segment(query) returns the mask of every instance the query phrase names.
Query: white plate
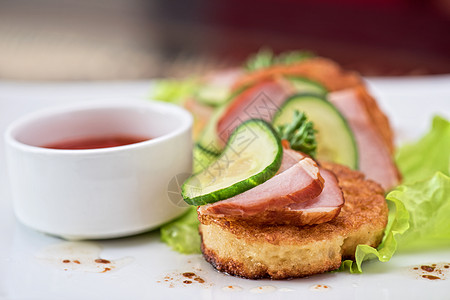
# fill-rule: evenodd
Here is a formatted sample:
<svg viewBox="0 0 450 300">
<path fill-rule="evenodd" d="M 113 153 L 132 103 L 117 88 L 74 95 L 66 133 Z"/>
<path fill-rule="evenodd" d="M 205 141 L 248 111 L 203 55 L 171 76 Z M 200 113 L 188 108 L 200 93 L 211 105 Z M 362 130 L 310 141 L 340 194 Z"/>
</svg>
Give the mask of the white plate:
<svg viewBox="0 0 450 300">
<path fill-rule="evenodd" d="M 103 264 L 82 265 L 94 272 L 69 269 L 82 267 L 72 264 L 56 264 L 45 260 L 45 249 L 52 245 L 61 245 L 64 241 L 30 230 L 19 223 L 14 219 L 5 169 L 4 146 L 2 139 L 0 150 L 0 299 L 169 299 L 190 298 L 213 299 L 261 299 L 265 298 L 306 299 L 450 299 L 450 273 L 447 280 L 421 280 L 410 268 L 415 265 L 445 262 L 450 263 L 450 249 L 396 255 L 389 263 L 365 262 L 363 274 L 331 273 L 288 281 L 248 280 L 228 276 L 217 272 L 198 255 L 182 255 L 172 251 L 164 244 L 160 242 L 158 232 L 153 232 L 129 238 L 105 241 L 94 241 L 94 245 L 102 248 L 100 256 L 105 259 L 114 260 L 116 269 L 103 273 L 98 273 Z M 368 79 L 369 84 L 380 103 L 389 116 L 397 134 L 397 142 L 413 140 L 426 131 L 433 114 L 440 114 L 450 119 L 450 75 L 426 78 L 406 79 Z M 150 82 L 43 84 L 0 82 L 0 131 L 2 135 L 8 123 L 23 114 L 40 108 L 90 99 L 101 99 L 128 96 L 146 98 L 150 89 Z M 207 282 L 201 283 L 183 284 L 182 272 L 194 272 Z M 315 290 L 310 288 L 316 285 L 325 285 L 330 288 Z M 96 255 L 87 253 L 82 259 L 86 260 Z"/>
</svg>

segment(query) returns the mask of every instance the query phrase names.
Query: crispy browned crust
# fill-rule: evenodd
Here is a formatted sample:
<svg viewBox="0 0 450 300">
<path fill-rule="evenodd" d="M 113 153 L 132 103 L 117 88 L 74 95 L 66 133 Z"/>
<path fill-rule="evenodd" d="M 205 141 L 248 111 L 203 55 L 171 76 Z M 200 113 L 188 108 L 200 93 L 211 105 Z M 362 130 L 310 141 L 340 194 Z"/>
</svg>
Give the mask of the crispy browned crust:
<svg viewBox="0 0 450 300">
<path fill-rule="evenodd" d="M 341 207 L 336 207 L 325 214 L 320 212 L 309 212 L 305 213 L 301 211 L 292 211 L 286 210 L 280 211 L 268 210 L 253 216 L 245 218 L 245 222 L 240 216 L 231 216 L 223 217 L 228 221 L 250 224 L 279 225 L 289 225 L 302 226 L 306 224 L 317 224 L 327 222 L 332 220 L 340 213 Z M 220 216 L 208 214 L 208 215 L 199 213 L 199 218 L 204 225 L 213 223 Z"/>
<path fill-rule="evenodd" d="M 392 156 L 394 152 L 393 136 L 393 132 L 390 125 L 389 121 L 387 117 L 381 110 L 378 105 L 376 101 L 369 93 L 364 85 L 359 85 L 356 89 L 357 96 L 362 100 L 370 118 L 375 127 L 379 133 L 390 152 Z"/>
<path fill-rule="evenodd" d="M 272 272 L 268 271 L 263 265 L 249 267 L 249 266 L 234 259 L 223 259 L 213 250 L 206 248 L 202 241 L 201 248 L 205 260 L 207 261 L 216 269 L 230 275 L 251 279 L 262 279 L 266 278 L 277 279 L 299 278 L 335 270 L 340 267 L 341 261 L 340 259 L 328 259 L 317 265 L 311 265 L 306 269 L 302 269 L 296 268 L 282 269 Z"/>
<path fill-rule="evenodd" d="M 321 83 L 330 91 L 335 91 L 354 87 L 363 83 L 358 73 L 344 70 L 336 63 L 328 59 L 320 57 L 316 57 L 303 61 L 299 63 L 285 66 L 286 65 L 278 65 L 248 73 L 239 78 L 232 88 L 237 89 L 265 80 L 275 78 L 285 75 L 303 76 Z"/>
<path fill-rule="evenodd" d="M 356 245 L 365 244 L 376 247 L 381 241 L 387 221 L 388 211 L 384 196 L 384 191 L 376 182 L 365 180 L 363 174 L 335 164 L 327 163 L 321 165 L 336 174 L 344 194 L 345 204 L 338 216 L 329 222 L 316 225 L 299 227 L 291 225 L 271 226 L 265 226 L 230 220 L 226 218 L 214 219 L 199 215 L 203 256 L 219 271 L 251 279 L 266 278 L 278 279 L 300 277 L 320 273 L 338 268 L 343 258 L 353 258 Z M 283 255 L 287 251 L 296 255 Z M 262 253 L 254 256 L 255 252 Z"/>
</svg>

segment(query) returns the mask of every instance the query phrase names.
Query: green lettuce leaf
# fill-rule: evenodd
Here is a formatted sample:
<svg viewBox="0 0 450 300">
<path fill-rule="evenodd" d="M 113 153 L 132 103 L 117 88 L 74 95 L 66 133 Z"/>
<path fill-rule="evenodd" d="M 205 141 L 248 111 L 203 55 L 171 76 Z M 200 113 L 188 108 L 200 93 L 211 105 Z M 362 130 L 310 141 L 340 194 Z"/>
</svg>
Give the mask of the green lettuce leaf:
<svg viewBox="0 0 450 300">
<path fill-rule="evenodd" d="M 438 171 L 434 176 L 427 180 L 408 185 L 401 185 L 387 195 L 387 200 L 392 202 L 395 206 L 395 211 L 390 210 L 389 222 L 385 232 L 384 239 L 377 249 L 366 245 L 358 245 L 355 254 L 355 261 L 347 260 L 342 263 L 340 270 L 348 269 L 353 273 L 362 273 L 362 262 L 369 259 L 376 258 L 380 261 L 384 262 L 389 261 L 392 256 L 398 248 L 401 251 L 414 251 L 446 246 L 450 246 L 450 203 L 449 199 L 450 191 L 450 177 Z"/>
<path fill-rule="evenodd" d="M 450 246 L 450 177 L 438 171 L 434 176 L 427 180 L 415 183 L 411 185 L 404 185 L 389 193 L 388 197 L 402 201 L 410 215 L 409 223 L 410 229 L 404 234 L 398 238 L 399 250 L 404 251 L 414 251 L 445 246 Z"/>
<path fill-rule="evenodd" d="M 160 231 L 161 239 L 164 243 L 168 244 L 172 249 L 178 252 L 186 254 L 190 254 L 201 253 L 200 248 L 200 238 L 198 230 L 199 222 L 197 216 L 196 207 L 190 207 L 187 213 L 175 220 L 161 227 Z"/>
<path fill-rule="evenodd" d="M 450 202 L 448 198 L 450 194 L 450 180 L 449 176 L 450 168 L 450 122 L 436 115 L 433 120 L 431 130 L 415 143 L 403 146 L 397 152 L 396 161 L 403 177 L 403 183 L 387 195 L 387 200 L 391 202 L 388 226 L 386 227 L 384 239 L 377 249 L 364 245 L 358 245 L 355 254 L 355 261 L 347 260 L 342 263 L 340 270 L 349 269 L 353 274 L 362 272 L 362 261 L 375 258 L 383 262 L 388 261 L 398 248 L 399 251 L 414 251 L 443 246 L 450 246 L 450 223 L 448 219 L 450 215 Z"/>
<path fill-rule="evenodd" d="M 387 198 L 389 202 L 389 216 L 388 223 L 385 230 L 384 237 L 380 245 L 376 249 L 367 245 L 358 245 L 355 252 L 355 261 L 349 260 L 343 261 L 339 270 L 342 271 L 347 269 L 352 273 L 362 273 L 362 262 L 366 260 L 376 258 L 382 262 L 386 262 L 390 260 L 397 249 L 397 240 L 398 236 L 403 234 L 409 229 L 409 214 L 402 201 L 396 198 L 389 197 L 389 194 Z"/>
<path fill-rule="evenodd" d="M 418 141 L 412 144 L 406 145 L 400 148 L 396 156 L 396 161 L 401 173 L 403 177 L 403 183 L 408 184 L 431 177 L 437 170 L 447 175 L 450 175 L 450 122 L 439 116 L 435 116 L 433 120 L 431 130 Z"/>
<path fill-rule="evenodd" d="M 198 80 L 192 78 L 182 79 L 184 80 L 170 79 L 158 80 L 154 83 L 154 87 L 152 89 L 152 93 L 150 96 L 151 99 L 177 104 L 181 104 L 183 101 L 191 96 L 193 96 L 200 86 Z"/>
</svg>

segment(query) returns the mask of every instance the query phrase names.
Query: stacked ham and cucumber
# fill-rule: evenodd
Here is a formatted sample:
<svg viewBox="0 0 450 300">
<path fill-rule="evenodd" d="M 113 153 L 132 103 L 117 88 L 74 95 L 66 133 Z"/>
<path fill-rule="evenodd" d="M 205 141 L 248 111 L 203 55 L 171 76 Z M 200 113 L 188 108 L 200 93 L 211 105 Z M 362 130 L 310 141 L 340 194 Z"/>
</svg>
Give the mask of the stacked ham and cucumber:
<svg viewBox="0 0 450 300">
<path fill-rule="evenodd" d="M 195 97 L 187 101 L 187 105 L 196 115 L 202 125 L 194 151 L 198 171 L 183 184 L 182 195 L 187 203 L 198 206 L 198 214 L 221 218 L 241 219 L 247 222 L 266 224 L 292 224 L 299 226 L 328 222 L 338 215 L 345 202 L 336 177 L 333 173 L 321 167 L 321 162 L 333 162 L 362 172 L 369 179 L 378 183 L 387 191 L 399 183 L 400 177 L 392 158 L 393 150 L 391 131 L 387 119 L 369 93 L 361 78 L 353 72 L 346 72 L 333 62 L 323 58 L 308 56 L 296 62 L 280 63 L 250 71 L 236 71 L 210 76 Z"/>
</svg>

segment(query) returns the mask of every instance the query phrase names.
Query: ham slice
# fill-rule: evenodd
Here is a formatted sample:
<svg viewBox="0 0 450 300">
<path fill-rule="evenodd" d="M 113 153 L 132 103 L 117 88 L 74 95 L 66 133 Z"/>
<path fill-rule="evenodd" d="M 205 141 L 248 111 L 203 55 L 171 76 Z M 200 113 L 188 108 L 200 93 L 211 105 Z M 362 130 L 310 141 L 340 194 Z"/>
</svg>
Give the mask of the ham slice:
<svg viewBox="0 0 450 300">
<path fill-rule="evenodd" d="M 234 84 L 240 77 L 244 75 L 244 71 L 240 68 L 229 68 L 231 69 L 226 69 L 218 71 L 211 72 L 206 75 L 203 79 L 206 84 L 209 85 L 224 87 L 229 88 L 231 89 Z"/>
<path fill-rule="evenodd" d="M 198 139 L 207 124 L 212 116 L 214 111 L 214 108 L 201 102 L 194 98 L 188 98 L 183 103 L 184 107 L 189 111 L 195 116 L 194 120 L 193 129 L 193 136 L 194 140 Z M 242 76 L 243 72 L 242 69 L 236 68 L 234 69 L 228 69 L 217 72 L 213 72 L 206 75 L 202 80 L 203 84 L 206 86 L 220 87 L 231 90 L 232 86 L 237 79 Z"/>
<path fill-rule="evenodd" d="M 247 191 L 228 199 L 211 204 L 199 207 L 202 214 L 207 214 L 245 217 L 252 216 L 270 209 L 281 209 L 295 203 L 301 203 L 316 198 L 322 192 L 323 186 L 323 179 L 320 175 L 319 168 L 315 162 L 309 157 L 303 156 L 302 159 L 265 182 Z"/>
<path fill-rule="evenodd" d="M 244 91 L 234 99 L 218 121 L 217 130 L 218 135 L 223 144 L 225 144 L 234 129 L 243 122 L 253 118 L 262 119 L 266 121 L 271 122 L 273 116 L 276 111 L 292 92 L 292 88 L 285 81 L 281 80 L 269 80 L 258 83 Z"/>
<path fill-rule="evenodd" d="M 298 226 L 318 224 L 328 222 L 334 219 L 339 214 L 344 203 L 344 199 L 342 191 L 334 174 L 326 169 L 320 168 L 320 173 L 324 180 L 324 187 L 322 192 L 318 197 L 302 203 L 297 203 L 289 205 L 286 209 L 274 212 L 273 215 L 277 221 L 282 220 L 281 224 L 286 223 L 289 224 Z M 264 223 L 268 223 L 267 219 Z M 280 221 L 276 223 L 280 224 Z"/>
<path fill-rule="evenodd" d="M 370 115 L 370 113 L 366 107 L 364 101 L 355 89 L 329 93 L 328 99 L 343 115 L 346 119 L 355 136 L 358 149 L 359 159 L 359 169 L 365 174 L 367 178 L 375 181 L 381 184 L 384 189 L 388 190 L 397 185 L 400 179 L 399 173 L 392 159 L 389 147 L 384 140 L 382 135 Z"/>
<path fill-rule="evenodd" d="M 285 171 L 297 163 L 301 160 L 308 157 L 308 156 L 301 152 L 296 151 L 291 149 L 290 148 L 289 142 L 286 140 L 282 140 L 283 150 L 283 156 L 281 165 L 277 173 L 277 174 L 281 173 Z"/>
<path fill-rule="evenodd" d="M 215 214 L 204 207 L 199 207 L 198 211 L 200 217 L 205 218 L 211 217 L 214 219 L 221 218 L 225 218 L 229 220 L 237 220 L 251 224 L 272 225 L 286 225 L 301 226 L 319 224 L 331 221 L 339 214 L 344 204 L 344 199 L 343 194 L 336 177 L 332 172 L 320 167 L 320 173 L 324 180 L 324 187 L 321 193 L 318 197 L 303 202 L 291 204 L 283 208 L 270 208 L 252 215 L 238 216 L 240 215 L 219 214 Z"/>
</svg>

